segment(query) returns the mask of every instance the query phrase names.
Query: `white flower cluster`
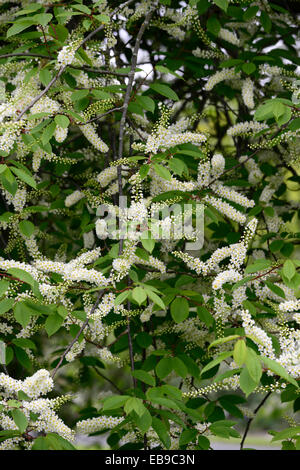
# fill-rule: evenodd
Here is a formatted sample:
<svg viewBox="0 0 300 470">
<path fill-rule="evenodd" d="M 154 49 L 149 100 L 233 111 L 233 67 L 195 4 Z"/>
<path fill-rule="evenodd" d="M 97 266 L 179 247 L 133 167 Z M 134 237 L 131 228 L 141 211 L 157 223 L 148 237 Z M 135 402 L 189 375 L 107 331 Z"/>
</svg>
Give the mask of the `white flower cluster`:
<svg viewBox="0 0 300 470">
<path fill-rule="evenodd" d="M 44 112 L 53 114 L 57 112 L 60 108 L 60 104 L 56 101 L 46 96 L 44 96 L 36 102 L 31 108 L 30 110 L 31 114 L 35 114 Z"/>
<path fill-rule="evenodd" d="M 256 121 L 244 121 L 246 122 L 238 123 L 231 127 L 227 130 L 227 134 L 233 137 L 241 134 L 252 133 L 256 133 L 264 129 L 267 129 L 268 127 L 265 123 L 261 123 Z"/>
<path fill-rule="evenodd" d="M 105 187 L 109 184 L 115 179 L 117 178 L 117 167 L 112 167 L 114 166 L 106 168 L 103 171 L 97 175 L 97 181 L 100 183 L 101 187 Z"/>
<path fill-rule="evenodd" d="M 176 128 L 172 128 L 172 126 L 167 127 L 160 126 L 155 132 L 148 137 L 145 148 L 145 153 L 156 153 L 160 150 L 163 150 L 172 147 L 176 145 L 187 143 L 204 143 L 207 139 L 205 135 L 200 133 L 192 132 L 176 132 Z"/>
<path fill-rule="evenodd" d="M 52 379 L 48 371 L 44 369 L 40 369 L 32 376 L 27 378 L 23 381 L 14 379 L 3 373 L 0 373 L 0 388 L 4 389 L 7 393 L 11 395 L 16 394 L 20 391 L 24 392 L 31 398 L 37 398 L 41 395 L 45 395 L 46 394 L 53 389 L 54 384 Z"/>
<path fill-rule="evenodd" d="M 221 175 L 225 168 L 225 160 L 222 154 L 218 153 L 215 153 L 212 158 L 211 161 L 211 172 L 214 177 Z"/>
<path fill-rule="evenodd" d="M 249 200 L 247 197 L 240 194 L 236 191 L 235 190 L 225 186 L 221 184 L 223 183 L 217 182 L 219 183 L 212 183 L 211 188 L 217 195 L 227 199 L 247 208 L 254 207 L 255 203 L 255 201 L 253 200 Z"/>
<path fill-rule="evenodd" d="M 84 197 L 84 193 L 78 190 L 75 191 L 66 197 L 65 201 L 65 205 L 66 207 L 70 207 L 75 204 Z"/>
<path fill-rule="evenodd" d="M 229 218 L 243 225 L 246 221 L 246 216 L 239 211 L 234 208 L 228 203 L 216 198 L 212 196 L 206 195 L 204 199 L 205 201 L 206 202 L 214 207 L 223 214 Z"/>
<path fill-rule="evenodd" d="M 242 96 L 244 103 L 249 109 L 253 109 L 255 104 L 254 103 L 254 92 L 253 94 L 254 86 L 252 81 L 250 78 L 246 78 L 248 79 L 244 80 L 242 88 Z"/>
<path fill-rule="evenodd" d="M 124 419 L 123 417 L 102 416 L 88 419 L 80 421 L 76 424 L 77 432 L 81 434 L 88 434 L 105 429 L 111 429 L 121 423 Z"/>
<path fill-rule="evenodd" d="M 77 40 L 70 43 L 62 48 L 59 52 L 57 58 L 56 68 L 58 69 L 65 66 L 72 64 L 73 60 L 74 60 L 76 51 L 80 45 L 80 41 Z"/>
<path fill-rule="evenodd" d="M 232 32 L 224 28 L 220 28 L 220 30 L 218 36 L 219 37 L 224 40 L 228 42 L 237 46 L 240 44 L 240 40 L 239 39 L 234 32 Z"/>
<path fill-rule="evenodd" d="M 262 180 L 263 176 L 263 174 L 255 160 L 246 156 L 242 156 L 239 158 L 239 162 L 243 162 L 244 165 L 249 174 L 248 179 L 249 183 L 253 184 L 257 184 L 258 183 Z"/>
<path fill-rule="evenodd" d="M 98 150 L 102 153 L 106 153 L 107 152 L 109 148 L 108 147 L 102 139 L 98 136 L 94 127 L 92 124 L 86 124 L 81 126 L 80 127 L 80 128 L 83 134 L 90 143 Z"/>
<path fill-rule="evenodd" d="M 68 134 L 68 128 L 64 128 L 60 126 L 57 126 L 55 130 L 54 136 L 55 136 L 56 141 L 60 143 L 64 141 L 66 138 Z"/>
<path fill-rule="evenodd" d="M 247 335 L 251 335 L 251 339 L 256 343 L 260 352 L 271 359 L 275 359 L 275 356 L 273 347 L 272 340 L 265 331 L 256 325 L 250 314 L 247 310 L 241 310 L 240 314 L 243 322 L 242 325 Z"/>
<path fill-rule="evenodd" d="M 224 80 L 239 79 L 241 74 L 240 73 L 236 73 L 234 68 L 225 68 L 220 71 L 217 72 L 211 76 L 209 78 L 205 86 L 205 90 L 208 91 L 212 90 L 214 87 L 216 85 Z"/>
<path fill-rule="evenodd" d="M 224 271 L 218 274 L 214 280 L 212 284 L 212 288 L 216 290 L 220 289 L 223 285 L 224 284 L 230 282 L 230 283 L 235 282 L 236 282 L 242 279 L 242 275 L 238 272 L 232 269 L 226 271 Z"/>
</svg>

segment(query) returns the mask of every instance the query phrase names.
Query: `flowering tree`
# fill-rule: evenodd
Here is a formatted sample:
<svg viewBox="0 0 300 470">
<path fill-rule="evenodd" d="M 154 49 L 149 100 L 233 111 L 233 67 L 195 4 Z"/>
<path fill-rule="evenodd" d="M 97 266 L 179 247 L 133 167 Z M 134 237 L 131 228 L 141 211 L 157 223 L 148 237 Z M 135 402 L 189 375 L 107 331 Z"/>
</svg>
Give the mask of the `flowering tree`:
<svg viewBox="0 0 300 470">
<path fill-rule="evenodd" d="M 292 402 L 295 413 L 300 407 L 299 389 L 300 365 L 300 302 L 297 298 L 300 277 L 296 246 L 299 241 L 295 192 L 300 181 L 297 169 L 299 114 L 296 43 L 298 3 L 260 0 L 159 0 L 39 1 L 0 1 L 1 5 L 0 192 L 1 196 L 0 311 L 0 449 L 74 449 L 75 434 L 107 433 L 111 449 L 210 449 L 210 436 L 240 437 L 242 449 L 253 417 L 272 393 L 280 393 L 282 402 Z M 273 440 L 283 441 L 283 449 L 300 449 L 300 428 L 290 415 L 288 428 L 274 434 Z M 247 399 L 258 393 L 259 405 L 252 411 Z M 244 427 L 241 436 L 234 426 L 238 421 Z"/>
</svg>

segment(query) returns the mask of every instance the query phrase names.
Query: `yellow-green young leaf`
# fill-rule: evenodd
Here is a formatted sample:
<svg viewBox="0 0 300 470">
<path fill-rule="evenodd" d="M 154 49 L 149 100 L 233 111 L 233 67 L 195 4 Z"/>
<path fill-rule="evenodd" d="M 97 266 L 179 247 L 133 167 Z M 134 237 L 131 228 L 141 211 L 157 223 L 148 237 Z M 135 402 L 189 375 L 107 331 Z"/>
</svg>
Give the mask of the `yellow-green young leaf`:
<svg viewBox="0 0 300 470">
<path fill-rule="evenodd" d="M 246 348 L 246 356 L 245 360 L 247 369 L 251 378 L 257 385 L 259 384 L 262 373 L 262 369 L 260 361 L 254 350 L 250 348 Z"/>
<path fill-rule="evenodd" d="M 257 387 L 257 383 L 252 379 L 247 368 L 243 368 L 241 373 L 240 376 L 240 386 L 241 390 L 245 393 L 246 396 L 250 395 L 255 389 Z"/>
<path fill-rule="evenodd" d="M 21 433 L 22 434 L 24 433 L 28 425 L 28 421 L 25 415 L 22 411 L 18 409 L 15 409 L 11 411 L 11 414 L 14 421 Z"/>
<path fill-rule="evenodd" d="M 222 353 L 216 358 L 207 364 L 201 371 L 201 375 L 205 373 L 207 371 L 219 364 L 225 359 L 233 355 L 233 351 L 229 351 L 231 352 L 224 352 Z"/>
<path fill-rule="evenodd" d="M 296 272 L 295 266 L 292 260 L 286 260 L 284 263 L 283 268 L 283 272 L 284 276 L 285 276 L 290 280 L 292 279 Z"/>
<path fill-rule="evenodd" d="M 247 266 L 245 270 L 245 274 L 252 273 L 263 270 L 269 268 L 272 264 L 273 263 L 269 260 L 263 259 L 258 259 L 251 265 Z"/>
<path fill-rule="evenodd" d="M 59 127 L 66 128 L 69 126 L 70 122 L 69 118 L 67 116 L 63 115 L 56 115 L 54 119 L 56 123 Z"/>
<path fill-rule="evenodd" d="M 123 406 L 130 397 L 127 395 L 114 395 L 116 396 L 111 396 L 104 399 L 103 402 L 103 411 L 108 410 L 117 409 Z"/>
<path fill-rule="evenodd" d="M 229 336 L 225 336 L 227 337 L 220 338 L 214 341 L 209 345 L 208 349 L 209 349 L 218 345 L 221 344 L 231 341 L 240 337 L 240 335 L 231 335 Z"/>
<path fill-rule="evenodd" d="M 127 298 L 131 292 L 132 291 L 128 289 L 128 290 L 125 291 L 119 294 L 116 298 L 114 303 L 116 304 L 114 305 L 120 305 L 123 301 L 127 299 Z"/>
<path fill-rule="evenodd" d="M 245 340 L 241 339 L 237 341 L 234 348 L 233 355 L 234 360 L 238 366 L 242 366 L 244 364 L 246 357 L 247 349 L 246 345 Z"/>
<path fill-rule="evenodd" d="M 140 305 L 147 299 L 147 295 L 145 290 L 142 287 L 138 286 L 139 287 L 135 287 L 132 292 L 132 298 Z"/>
<path fill-rule="evenodd" d="M 124 408 L 125 413 L 128 414 L 132 411 L 134 411 L 136 412 L 138 416 L 142 416 L 145 413 L 146 409 L 141 399 L 133 397 L 130 397 L 126 402 Z"/>
<path fill-rule="evenodd" d="M 153 301 L 156 305 L 164 310 L 165 308 L 165 307 L 164 303 L 161 298 L 150 289 L 147 289 L 146 285 L 145 288 L 147 292 L 148 297 Z"/>
</svg>

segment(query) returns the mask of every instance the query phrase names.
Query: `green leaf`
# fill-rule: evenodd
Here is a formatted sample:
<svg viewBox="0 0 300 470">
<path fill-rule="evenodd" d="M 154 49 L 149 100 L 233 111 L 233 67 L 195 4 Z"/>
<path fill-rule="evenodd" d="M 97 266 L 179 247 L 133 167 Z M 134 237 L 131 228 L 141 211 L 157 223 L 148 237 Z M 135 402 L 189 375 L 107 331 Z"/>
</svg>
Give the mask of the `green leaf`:
<svg viewBox="0 0 300 470">
<path fill-rule="evenodd" d="M 213 4 L 214 3 L 220 8 L 226 12 L 227 12 L 228 7 L 229 3 L 228 0 L 213 0 Z"/>
<path fill-rule="evenodd" d="M 130 397 L 127 395 L 116 395 L 105 398 L 103 401 L 103 411 L 115 409 L 117 409 L 123 406 Z"/>
<path fill-rule="evenodd" d="M 218 345 L 221 344 L 231 341 L 240 337 L 239 335 L 230 335 L 225 337 L 224 337 L 216 340 L 211 343 L 208 348 L 209 349 Z"/>
<path fill-rule="evenodd" d="M 9 286 L 9 282 L 5 280 L 1 280 L 0 283 L 0 297 L 6 292 Z"/>
<path fill-rule="evenodd" d="M 173 369 L 173 363 L 172 358 L 164 358 L 160 360 L 155 369 L 156 371 L 157 376 L 162 379 L 168 375 Z"/>
<path fill-rule="evenodd" d="M 26 220 L 22 220 L 24 221 L 19 222 L 19 229 L 22 234 L 28 238 L 34 233 L 35 227 L 32 222 Z"/>
<path fill-rule="evenodd" d="M 292 260 L 287 260 L 284 262 L 283 269 L 283 274 L 289 279 L 287 280 L 291 280 L 296 273 L 295 265 L 294 264 Z"/>
<path fill-rule="evenodd" d="M 154 83 L 150 85 L 150 88 L 156 92 L 174 101 L 178 101 L 179 99 L 178 95 L 167 85 L 159 83 Z"/>
<path fill-rule="evenodd" d="M 270 260 L 262 259 L 256 259 L 254 263 L 246 267 L 245 271 L 245 275 L 246 274 L 252 273 L 264 270 L 268 268 L 272 265 L 272 262 Z"/>
<path fill-rule="evenodd" d="M 171 304 L 170 307 L 171 316 L 176 323 L 180 323 L 181 322 L 188 318 L 189 314 L 189 304 L 187 300 L 185 298 L 181 297 L 176 297 Z"/>
<path fill-rule="evenodd" d="M 214 323 L 214 319 L 210 312 L 203 306 L 199 306 L 198 308 L 197 306 L 197 314 L 201 321 L 204 322 L 207 327 L 209 327 L 213 325 Z"/>
<path fill-rule="evenodd" d="M 221 353 L 218 357 L 214 359 L 205 366 L 201 371 L 201 375 L 202 375 L 209 370 L 219 364 L 224 360 L 233 355 L 233 351 L 227 352 L 228 351 Z"/>
<path fill-rule="evenodd" d="M 49 337 L 59 330 L 62 325 L 64 321 L 64 320 L 59 314 L 55 313 L 53 314 L 48 316 L 48 317 L 45 323 L 45 328 L 47 333 Z"/>
<path fill-rule="evenodd" d="M 177 357 L 174 357 L 172 360 L 173 367 L 174 371 L 181 377 L 185 379 L 188 373 L 188 370 L 186 366 L 182 360 Z"/>
<path fill-rule="evenodd" d="M 124 408 L 125 413 L 128 414 L 132 411 L 135 411 L 140 418 L 144 413 L 145 413 L 146 409 L 141 399 L 133 397 L 130 397 L 126 402 Z"/>
<path fill-rule="evenodd" d="M 170 438 L 166 427 L 164 423 L 159 419 L 157 417 L 153 417 L 152 420 L 152 426 L 162 443 L 167 449 L 169 449 L 171 444 Z"/>
<path fill-rule="evenodd" d="M 14 310 L 14 316 L 17 322 L 21 324 L 23 328 L 27 328 L 25 327 L 29 324 L 31 316 L 29 312 L 25 309 L 23 307 L 23 303 L 21 302 L 19 302 L 15 305 Z"/>
<path fill-rule="evenodd" d="M 74 92 L 73 92 L 71 96 L 71 100 L 74 101 L 78 101 L 88 96 L 89 92 L 89 90 L 79 90 Z"/>
<path fill-rule="evenodd" d="M 29 423 L 25 415 L 22 411 L 18 409 L 15 409 L 11 411 L 11 413 L 12 417 L 20 432 L 22 434 L 24 433 Z"/>
<path fill-rule="evenodd" d="M 132 298 L 140 305 L 147 299 L 147 295 L 146 290 L 139 286 L 137 287 L 135 287 L 132 292 Z"/>
<path fill-rule="evenodd" d="M 183 446 L 190 443 L 195 442 L 198 431 L 195 429 L 185 429 L 187 430 L 183 430 L 180 436 L 179 442 L 179 446 Z"/>
<path fill-rule="evenodd" d="M 172 177 L 171 174 L 168 169 L 163 166 L 156 163 L 154 163 L 153 166 L 156 173 L 161 177 L 166 180 L 171 181 Z"/>
<path fill-rule="evenodd" d="M 261 23 L 266 33 L 268 33 L 271 31 L 272 27 L 272 22 L 269 16 L 265 11 L 261 11 L 260 20 Z"/>
<path fill-rule="evenodd" d="M 148 96 L 142 95 L 141 95 L 137 97 L 136 100 L 140 106 L 144 109 L 153 113 L 154 113 L 155 109 L 155 103 L 153 99 Z"/>
<path fill-rule="evenodd" d="M 127 299 L 131 292 L 131 290 L 127 290 L 119 294 L 116 298 L 114 303 L 116 304 L 114 305 L 120 305 L 123 301 Z"/>
<path fill-rule="evenodd" d="M 247 350 L 245 341 L 242 339 L 241 339 L 236 342 L 233 352 L 233 356 L 234 360 L 238 366 L 242 366 L 246 360 Z"/>
<path fill-rule="evenodd" d="M 268 288 L 277 295 L 285 299 L 286 298 L 285 295 L 284 291 L 278 286 L 274 284 L 269 281 L 264 281 Z"/>
<path fill-rule="evenodd" d="M 50 72 L 48 68 L 42 68 L 44 69 L 40 70 L 39 76 L 41 83 L 45 86 L 47 86 L 51 80 L 52 78 L 51 72 Z"/>
<path fill-rule="evenodd" d="M 0 315 L 1 315 L 9 311 L 12 307 L 14 303 L 14 299 L 8 298 L 7 298 L 0 301 Z"/>
<path fill-rule="evenodd" d="M 243 368 L 241 373 L 240 376 L 240 384 L 241 390 L 246 394 L 244 395 L 248 396 L 254 391 L 257 386 L 257 382 L 254 381 L 251 377 L 249 373 L 248 368 L 244 367 L 246 368 Z"/>
<path fill-rule="evenodd" d="M 152 423 L 152 417 L 149 411 L 145 408 L 145 412 L 141 416 L 137 415 L 137 416 L 133 418 L 136 425 L 142 432 L 142 433 L 146 433 L 149 429 Z"/>
<path fill-rule="evenodd" d="M 300 433 L 300 426 L 297 426 L 293 427 L 287 428 L 279 432 L 276 432 L 275 436 L 273 437 L 272 442 L 285 439 L 296 438 Z"/>
<path fill-rule="evenodd" d="M 33 287 L 36 281 L 34 279 L 29 273 L 19 268 L 9 268 L 7 271 L 8 273 L 22 281 L 28 284 Z"/>
<path fill-rule="evenodd" d="M 153 301 L 156 305 L 164 310 L 165 309 L 165 305 L 161 298 L 145 285 L 144 286 L 145 290 L 146 289 L 148 297 Z"/>
<path fill-rule="evenodd" d="M 133 370 L 132 373 L 133 377 L 151 386 L 155 386 L 155 378 L 152 376 L 147 372 L 143 370 Z"/>
<path fill-rule="evenodd" d="M 11 170 L 18 176 L 18 178 L 27 184 L 35 189 L 36 189 L 36 183 L 33 177 L 34 176 L 32 176 L 23 170 L 18 168 L 12 167 L 11 166 Z"/>
<path fill-rule="evenodd" d="M 67 116 L 63 115 L 56 115 L 54 119 L 56 124 L 60 127 L 65 129 L 66 128 L 69 126 L 70 122 L 69 118 Z"/>
<path fill-rule="evenodd" d="M 244 63 L 242 66 L 242 70 L 248 75 L 252 74 L 256 69 L 256 65 L 253 63 Z"/>
<path fill-rule="evenodd" d="M 42 144 L 45 145 L 47 144 L 54 134 L 56 127 L 56 122 L 53 120 L 43 131 L 41 138 Z"/>
<path fill-rule="evenodd" d="M 31 18 L 27 18 L 29 19 L 23 19 L 23 20 L 16 23 L 8 29 L 6 36 L 8 38 L 19 33 L 33 25 L 34 23 Z"/>
<path fill-rule="evenodd" d="M 289 375 L 287 371 L 277 362 L 273 360 L 263 356 L 260 356 L 260 358 L 264 363 L 267 367 L 269 369 L 277 375 L 281 377 L 292 384 L 296 387 L 298 388 L 299 387 L 297 381 Z"/>
<path fill-rule="evenodd" d="M 262 373 L 262 369 L 261 364 L 259 358 L 256 354 L 253 349 L 247 347 L 246 351 L 245 360 L 247 369 L 252 380 L 258 385 L 260 381 Z"/>
</svg>

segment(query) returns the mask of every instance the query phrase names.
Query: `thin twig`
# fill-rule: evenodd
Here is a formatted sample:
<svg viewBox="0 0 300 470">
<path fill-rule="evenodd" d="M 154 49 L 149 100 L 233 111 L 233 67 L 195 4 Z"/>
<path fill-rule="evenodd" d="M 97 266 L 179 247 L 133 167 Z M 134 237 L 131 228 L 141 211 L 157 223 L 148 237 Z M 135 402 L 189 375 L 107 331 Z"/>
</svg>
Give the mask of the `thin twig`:
<svg viewBox="0 0 300 470">
<path fill-rule="evenodd" d="M 245 430 L 240 446 L 240 450 L 243 450 L 244 443 L 250 428 L 251 424 L 255 417 L 255 416 L 253 417 L 248 419 L 248 421 Z M 254 415 L 256 415 L 259 410 L 264 404 L 271 394 L 272 393 L 270 390 L 261 402 L 254 411 Z"/>
<path fill-rule="evenodd" d="M 72 347 L 77 341 L 81 334 L 88 324 L 90 318 L 88 317 L 84 322 L 80 329 L 73 340 L 72 341 L 68 346 L 60 358 L 60 359 L 57 365 L 51 375 L 52 379 L 53 379 L 57 372 L 65 357 Z M 104 292 L 102 289 L 98 294 L 96 301 L 93 306 L 90 312 L 89 316 L 92 315 L 98 306 Z"/>
<path fill-rule="evenodd" d="M 29 103 L 19 115 L 16 121 L 19 121 L 26 112 L 38 101 L 46 94 L 51 87 L 58 79 L 62 74 L 64 72 L 68 65 L 61 66 L 58 72 L 49 83 L 41 93 Z M 77 48 L 76 51 L 80 49 L 85 43 L 104 28 L 103 24 L 97 28 L 85 37 Z M 110 17 L 113 17 L 119 10 L 133 2 L 135 0 L 128 0 L 128 1 L 116 8 L 110 15 Z"/>
</svg>

